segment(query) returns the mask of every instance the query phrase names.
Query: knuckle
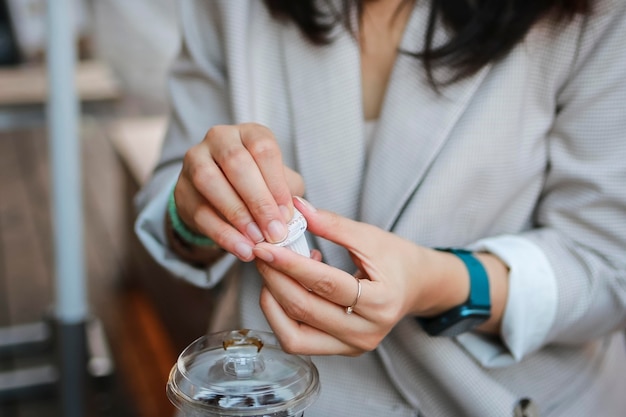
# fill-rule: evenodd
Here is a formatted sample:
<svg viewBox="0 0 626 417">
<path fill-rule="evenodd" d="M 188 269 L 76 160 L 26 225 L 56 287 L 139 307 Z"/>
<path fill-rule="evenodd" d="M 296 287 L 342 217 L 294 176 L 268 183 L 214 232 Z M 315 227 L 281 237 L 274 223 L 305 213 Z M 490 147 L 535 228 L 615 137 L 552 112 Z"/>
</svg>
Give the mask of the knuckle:
<svg viewBox="0 0 626 417">
<path fill-rule="evenodd" d="M 234 173 L 245 170 L 249 161 L 249 154 L 247 150 L 241 146 L 230 146 L 222 151 L 220 154 L 216 156 L 216 162 L 226 171 Z"/>
<path fill-rule="evenodd" d="M 365 352 L 366 351 L 358 350 L 354 350 L 354 349 L 347 352 L 346 352 L 344 356 L 353 357 L 353 358 L 358 357 L 364 354 Z"/>
<path fill-rule="evenodd" d="M 308 320 L 309 316 L 307 305 L 303 298 L 298 296 L 294 295 L 291 300 L 284 305 L 283 304 L 283 308 L 288 317 L 298 321 L 305 322 Z"/>
<path fill-rule="evenodd" d="M 331 279 L 331 277 L 327 275 L 323 275 L 312 285 L 311 289 L 317 294 L 321 296 L 327 296 L 333 294 L 337 291 L 337 284 L 335 280 Z"/>
<path fill-rule="evenodd" d="M 189 162 L 187 166 L 187 170 L 189 178 L 192 184 L 197 187 L 212 182 L 221 176 L 220 172 L 215 165 L 207 160 L 202 160 L 194 156 L 189 156 Z"/>
<path fill-rule="evenodd" d="M 240 128 L 252 131 L 263 131 L 267 133 L 271 134 L 271 130 L 266 126 L 260 123 L 256 122 L 244 122 L 239 125 Z"/>
<path fill-rule="evenodd" d="M 362 353 L 369 352 L 375 350 L 378 346 L 382 338 L 375 335 L 370 335 L 363 337 L 363 335 L 359 335 L 361 336 L 356 339 L 357 343 L 353 346 L 357 349 Z"/>
<path fill-rule="evenodd" d="M 397 321 L 396 316 L 395 314 L 385 314 L 383 313 L 380 318 L 380 323 L 383 327 L 388 328 L 392 327 L 396 322 Z"/>
<path fill-rule="evenodd" d="M 270 128 L 265 125 L 255 122 L 247 122 L 239 125 L 240 129 L 249 133 L 251 133 L 243 136 L 250 138 L 263 137 L 268 137 L 273 138 L 274 136 Z"/>
<path fill-rule="evenodd" d="M 199 145 L 195 145 L 191 147 L 185 152 L 183 159 L 183 166 L 187 169 L 193 167 L 198 159 L 199 149 Z"/>
<path fill-rule="evenodd" d="M 207 164 L 194 165 L 196 166 L 191 167 L 189 172 L 191 183 L 198 189 L 204 185 L 212 183 L 217 177 L 216 172 Z"/>
<path fill-rule="evenodd" d="M 215 125 L 210 128 L 207 132 L 205 136 L 204 140 L 208 142 L 213 142 L 229 134 L 233 127 L 226 125 Z"/>
<path fill-rule="evenodd" d="M 381 340 L 376 339 L 372 339 L 367 341 L 360 346 L 358 347 L 364 352 L 370 352 L 376 349 L 380 341 Z"/>
<path fill-rule="evenodd" d="M 247 123 L 242 125 L 242 128 L 248 133 L 243 135 L 243 140 L 245 145 L 253 154 L 258 155 L 268 154 L 273 155 L 280 155 L 280 150 L 274 136 L 273 132 L 266 126 L 256 123 Z"/>
<path fill-rule="evenodd" d="M 267 136 L 260 136 L 250 143 L 246 145 L 248 149 L 255 159 L 259 159 L 270 160 L 277 159 L 281 157 L 281 153 L 278 147 L 276 142 L 271 138 Z"/>
<path fill-rule="evenodd" d="M 378 313 L 377 322 L 385 328 L 390 328 L 394 326 L 400 318 L 401 312 L 401 308 L 400 303 L 394 302 L 392 299 L 388 302 L 378 302 L 376 306 L 374 307 Z"/>
<path fill-rule="evenodd" d="M 275 210 L 275 202 L 271 200 L 263 199 L 256 199 L 251 201 L 247 202 L 247 206 L 248 206 L 251 212 L 255 213 L 255 216 L 264 219 L 271 220 Z"/>
<path fill-rule="evenodd" d="M 223 215 L 231 224 L 236 225 L 243 227 L 243 225 L 247 224 L 250 219 L 249 213 L 246 207 L 238 204 L 225 209 Z"/>
</svg>

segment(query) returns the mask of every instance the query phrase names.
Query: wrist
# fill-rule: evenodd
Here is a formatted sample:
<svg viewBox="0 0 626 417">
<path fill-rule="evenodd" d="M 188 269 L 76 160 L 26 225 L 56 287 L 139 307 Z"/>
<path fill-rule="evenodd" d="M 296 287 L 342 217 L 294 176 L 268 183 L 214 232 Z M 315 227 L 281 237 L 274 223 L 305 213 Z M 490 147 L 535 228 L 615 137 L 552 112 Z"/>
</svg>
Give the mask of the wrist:
<svg viewBox="0 0 626 417">
<path fill-rule="evenodd" d="M 491 318 L 482 325 L 477 328 L 481 331 L 499 335 L 507 297 L 508 297 L 508 278 L 509 270 L 506 264 L 499 258 L 491 253 L 483 252 L 477 252 L 474 255 L 483 265 L 489 277 L 491 298 L 492 302 L 492 311 Z"/>
<path fill-rule="evenodd" d="M 465 300 L 432 317 L 418 316 L 417 320 L 425 331 L 432 336 L 455 336 L 474 329 L 486 323 L 492 316 L 489 276 L 482 262 L 470 251 L 463 249 L 443 248 L 438 250 L 452 254 L 463 263 L 467 271 L 469 287 L 469 294 Z M 462 292 L 452 290 L 452 295 L 458 295 Z M 450 300 L 449 296 L 446 301 Z"/>
<path fill-rule="evenodd" d="M 213 240 L 192 230 L 187 227 L 178 214 L 173 189 L 168 199 L 168 205 L 165 216 L 165 222 L 164 226 L 168 243 L 171 249 L 183 260 L 198 266 L 205 266 L 211 264 L 225 253 Z"/>
<path fill-rule="evenodd" d="M 198 233 L 190 229 L 179 216 L 177 208 L 173 189 L 169 196 L 167 210 L 167 216 L 170 223 L 177 238 L 178 238 L 188 245 L 198 246 L 214 248 L 217 246 L 213 240 L 206 236 Z"/>
<path fill-rule="evenodd" d="M 470 290 L 470 281 L 469 274 L 465 265 L 462 260 L 455 255 L 449 252 L 440 251 L 433 249 L 429 249 L 427 274 L 429 283 L 426 291 L 422 294 L 418 309 L 415 315 L 423 317 L 428 317 L 435 316 L 451 309 L 463 303 L 468 299 Z"/>
<path fill-rule="evenodd" d="M 172 224 L 170 216 L 166 214 L 164 224 L 168 245 L 172 251 L 178 255 L 183 260 L 193 265 L 201 267 L 210 265 L 223 256 L 226 252 L 217 245 L 211 246 L 199 246 L 188 242 L 180 237 L 176 232 Z"/>
</svg>

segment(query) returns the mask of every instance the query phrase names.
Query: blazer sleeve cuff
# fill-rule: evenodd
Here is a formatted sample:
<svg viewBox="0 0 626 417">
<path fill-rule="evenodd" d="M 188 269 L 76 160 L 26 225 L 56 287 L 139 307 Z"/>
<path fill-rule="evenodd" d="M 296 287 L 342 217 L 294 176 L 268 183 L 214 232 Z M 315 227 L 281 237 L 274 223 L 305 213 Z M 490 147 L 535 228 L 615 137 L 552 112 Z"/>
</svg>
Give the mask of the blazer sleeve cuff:
<svg viewBox="0 0 626 417">
<path fill-rule="evenodd" d="M 518 236 L 504 235 L 496 237 L 483 239 L 468 247 L 474 251 L 486 251 L 498 256 L 509 268 L 509 285 L 507 301 L 504 313 L 500 340 L 477 333 L 468 333 L 457 336 L 457 341 L 484 366 L 489 367 L 507 366 L 520 361 L 529 354 L 539 349 L 545 341 L 555 319 L 558 301 L 556 277 L 548 259 L 539 246 L 528 239 Z"/>
<path fill-rule="evenodd" d="M 135 233 L 146 249 L 157 262 L 175 276 L 184 279 L 197 286 L 207 288 L 213 288 L 231 268 L 237 259 L 233 254 L 226 254 L 208 268 L 195 267 L 181 260 L 168 246 L 164 228 L 164 222 L 169 195 L 175 182 L 175 178 L 164 185 L 143 208 L 140 212 L 135 223 Z"/>
</svg>

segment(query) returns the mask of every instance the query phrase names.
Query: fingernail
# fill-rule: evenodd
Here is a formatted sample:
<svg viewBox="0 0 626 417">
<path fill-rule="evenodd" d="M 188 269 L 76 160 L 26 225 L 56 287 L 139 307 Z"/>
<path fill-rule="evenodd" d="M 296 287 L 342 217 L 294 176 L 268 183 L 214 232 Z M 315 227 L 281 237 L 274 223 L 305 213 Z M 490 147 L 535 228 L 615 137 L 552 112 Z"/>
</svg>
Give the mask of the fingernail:
<svg viewBox="0 0 626 417">
<path fill-rule="evenodd" d="M 250 259 L 253 253 L 253 248 L 249 245 L 246 243 L 240 242 L 235 245 L 235 252 L 237 256 L 243 260 L 247 260 Z"/>
<path fill-rule="evenodd" d="M 280 210 L 282 215 L 286 222 L 289 222 L 291 219 L 291 215 L 288 207 L 280 204 L 279 209 Z"/>
<path fill-rule="evenodd" d="M 308 201 L 301 197 L 297 196 L 295 197 L 308 211 L 312 212 L 316 212 L 317 211 L 315 207 Z"/>
<path fill-rule="evenodd" d="M 254 248 L 254 252 L 255 256 L 266 262 L 273 262 L 274 260 L 272 253 L 265 249 L 258 246 Z"/>
<path fill-rule="evenodd" d="M 252 222 L 248 224 L 246 228 L 246 232 L 249 238 L 256 243 L 257 243 L 261 242 L 265 240 L 263 235 L 257 224 L 253 222 Z"/>
<path fill-rule="evenodd" d="M 268 231 L 271 241 L 275 243 L 283 241 L 287 236 L 288 231 L 286 225 L 281 222 L 277 220 L 272 220 L 268 225 Z"/>
</svg>

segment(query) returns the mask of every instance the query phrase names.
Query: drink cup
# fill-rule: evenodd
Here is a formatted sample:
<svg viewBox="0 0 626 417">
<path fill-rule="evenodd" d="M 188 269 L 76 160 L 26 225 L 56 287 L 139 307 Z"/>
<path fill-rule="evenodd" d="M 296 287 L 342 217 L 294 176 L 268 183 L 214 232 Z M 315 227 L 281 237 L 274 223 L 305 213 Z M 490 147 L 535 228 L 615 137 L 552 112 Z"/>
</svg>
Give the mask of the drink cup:
<svg viewBox="0 0 626 417">
<path fill-rule="evenodd" d="M 197 339 L 182 352 L 170 373 L 166 391 L 169 399 L 185 417 L 302 417 L 305 411 L 318 397 L 320 388 L 319 375 L 316 367 L 308 357 L 288 354 L 281 349 L 273 333 L 245 329 L 210 334 Z"/>
</svg>

